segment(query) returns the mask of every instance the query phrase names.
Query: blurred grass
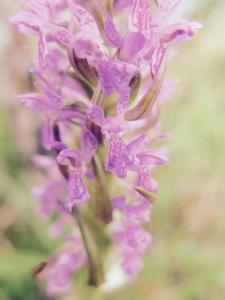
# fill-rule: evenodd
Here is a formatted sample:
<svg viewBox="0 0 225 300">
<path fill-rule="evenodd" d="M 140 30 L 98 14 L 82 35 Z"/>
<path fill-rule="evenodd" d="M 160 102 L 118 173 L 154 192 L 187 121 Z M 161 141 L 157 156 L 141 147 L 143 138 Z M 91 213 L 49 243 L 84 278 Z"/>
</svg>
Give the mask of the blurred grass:
<svg viewBox="0 0 225 300">
<path fill-rule="evenodd" d="M 202 1 L 193 19 L 203 20 L 204 26 L 197 38 L 182 48 L 178 56 L 172 62 L 169 73 L 181 78 L 181 85 L 172 100 L 164 106 L 162 114 L 164 131 L 172 133 L 173 137 L 169 142 L 171 161 L 157 173 L 160 186 L 159 198 L 153 209 L 151 230 L 156 238 L 145 259 L 144 267 L 138 280 L 111 295 L 100 297 L 99 293 L 82 285 L 84 278 L 82 273 L 76 275 L 76 296 L 64 299 L 150 300 L 154 299 L 161 300 L 225 300 L 225 220 L 224 216 L 225 206 L 225 191 L 224 187 L 225 169 L 224 140 L 225 86 L 225 41 L 220 29 L 225 27 L 225 1 L 210 1 Z M 10 124 L 10 109 L 4 102 L 0 107 L 0 244 L 0 300 L 41 300 L 45 298 L 38 288 L 31 274 L 32 268 L 46 257 L 54 246 L 47 236 L 47 224 L 41 220 L 35 210 L 34 201 L 29 191 L 32 177 L 28 178 L 30 169 L 17 147 L 13 130 L 17 128 L 16 124 Z"/>
</svg>

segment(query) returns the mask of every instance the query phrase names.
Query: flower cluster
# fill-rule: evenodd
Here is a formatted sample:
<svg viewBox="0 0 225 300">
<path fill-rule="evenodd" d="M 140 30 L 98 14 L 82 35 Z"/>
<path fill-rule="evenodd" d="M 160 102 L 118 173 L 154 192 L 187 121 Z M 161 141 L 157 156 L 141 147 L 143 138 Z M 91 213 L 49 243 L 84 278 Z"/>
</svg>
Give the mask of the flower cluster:
<svg viewBox="0 0 225 300">
<path fill-rule="evenodd" d="M 30 108 L 42 118 L 41 137 L 42 146 L 48 151 L 48 156 L 35 155 L 34 162 L 46 172 L 42 187 L 33 189 L 38 197 L 42 213 L 49 218 L 53 215 L 58 215 L 50 231 L 52 235 L 63 234 L 70 246 L 56 254 L 52 263 L 48 263 L 44 272 L 50 295 L 64 292 L 70 288 L 73 274 L 77 268 L 86 264 L 90 270 L 90 283 L 98 284 L 100 263 L 95 261 L 98 256 L 96 251 L 107 243 L 99 243 L 99 238 L 107 236 L 107 240 L 120 250 L 123 271 L 134 278 L 142 265 L 141 258 L 151 242 L 151 237 L 141 224 L 149 221 L 151 207 L 157 194 L 157 183 L 153 177 L 153 169 L 164 164 L 167 160 L 165 149 L 157 146 L 158 141 L 169 136 L 159 134 L 159 109 L 169 83 L 164 79 L 166 66 L 172 49 L 177 45 L 190 40 L 199 28 L 199 24 L 173 18 L 174 13 L 179 4 L 179 0 L 42 0 L 22 0 L 25 10 L 11 17 L 11 22 L 25 35 L 38 37 L 38 56 L 33 64 L 32 73 L 35 79 L 36 92 L 20 95 L 19 99 L 23 105 Z M 66 235 L 70 227 L 70 236 Z"/>
</svg>

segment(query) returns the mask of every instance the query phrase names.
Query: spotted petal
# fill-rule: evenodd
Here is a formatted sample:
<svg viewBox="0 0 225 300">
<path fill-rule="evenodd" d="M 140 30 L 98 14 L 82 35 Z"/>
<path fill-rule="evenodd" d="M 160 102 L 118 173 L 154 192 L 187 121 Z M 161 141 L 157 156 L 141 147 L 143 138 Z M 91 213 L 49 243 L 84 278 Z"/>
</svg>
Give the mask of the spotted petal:
<svg viewBox="0 0 225 300">
<path fill-rule="evenodd" d="M 110 141 L 108 152 L 106 157 L 105 164 L 106 170 L 114 173 L 119 177 L 124 179 L 127 175 L 128 167 L 133 163 L 133 159 L 132 155 L 128 152 L 127 148 L 123 141 L 119 138 L 112 138 Z"/>
<path fill-rule="evenodd" d="M 157 3 L 159 11 L 164 13 L 168 13 L 177 7 L 178 7 L 181 1 L 182 0 L 157 0 Z"/>
<path fill-rule="evenodd" d="M 89 194 L 86 186 L 81 175 L 75 171 L 69 173 L 68 189 L 68 193 L 66 205 L 65 205 L 68 210 L 71 211 L 72 211 L 72 207 L 76 204 L 80 204 L 86 202 L 89 196 Z"/>
<path fill-rule="evenodd" d="M 147 0 L 135 0 L 134 2 L 133 9 L 129 24 L 129 29 L 132 31 L 139 31 L 148 35 L 150 32 L 150 31 L 152 24 L 152 16 L 150 10 L 150 2 Z"/>
</svg>

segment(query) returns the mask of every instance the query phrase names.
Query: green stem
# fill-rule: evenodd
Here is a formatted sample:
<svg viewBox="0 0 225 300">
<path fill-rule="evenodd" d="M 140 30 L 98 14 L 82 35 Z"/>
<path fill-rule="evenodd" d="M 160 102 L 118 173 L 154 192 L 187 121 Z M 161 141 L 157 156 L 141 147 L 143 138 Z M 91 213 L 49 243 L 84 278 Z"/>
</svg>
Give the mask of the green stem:
<svg viewBox="0 0 225 300">
<path fill-rule="evenodd" d="M 79 227 L 83 242 L 88 258 L 89 275 L 89 279 L 88 283 L 93 286 L 98 286 L 104 282 L 104 277 L 102 265 L 100 258 L 99 252 L 95 242 L 91 234 L 84 221 L 80 210 L 79 210 L 75 205 L 73 209 L 73 214 L 77 221 Z"/>
<path fill-rule="evenodd" d="M 107 224 L 112 221 L 112 205 L 110 199 L 109 193 L 107 189 L 107 185 L 106 176 L 100 160 L 97 154 L 96 154 L 93 159 L 94 171 L 95 169 L 96 176 L 98 180 L 99 185 L 101 190 L 101 194 L 99 198 L 97 199 L 99 200 L 98 203 L 99 203 L 98 207 L 101 219 Z"/>
</svg>

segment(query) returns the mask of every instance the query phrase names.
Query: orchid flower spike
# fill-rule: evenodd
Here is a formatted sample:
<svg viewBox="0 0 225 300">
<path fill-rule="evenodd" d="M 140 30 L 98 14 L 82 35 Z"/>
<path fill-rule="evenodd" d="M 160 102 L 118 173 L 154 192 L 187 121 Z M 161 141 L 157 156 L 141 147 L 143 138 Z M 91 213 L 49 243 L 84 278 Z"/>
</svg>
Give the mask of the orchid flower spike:
<svg viewBox="0 0 225 300">
<path fill-rule="evenodd" d="M 57 215 L 50 230 L 51 236 L 64 236 L 66 245 L 50 258 L 42 272 L 47 284 L 47 291 L 50 296 L 66 293 L 72 286 L 73 274 L 79 268 L 89 268 L 89 284 L 98 285 L 104 282 L 104 275 L 111 263 L 105 263 L 105 271 L 101 259 L 110 262 L 109 256 L 117 249 L 119 263 L 126 276 L 131 279 L 136 277 L 142 265 L 142 258 L 152 241 L 150 233 L 143 226 L 143 222 L 150 222 L 150 213 L 157 196 L 158 185 L 154 177 L 154 169 L 163 165 L 168 161 L 166 148 L 158 144 L 170 135 L 160 133 L 159 112 L 163 99 L 162 95 L 168 94 L 172 89 L 165 77 L 166 70 L 171 51 L 176 47 L 192 39 L 200 27 L 199 23 L 176 19 L 175 12 L 180 4 L 181 0 L 86 0 L 21 0 L 25 10 L 9 18 L 11 22 L 21 33 L 38 39 L 38 54 L 33 63 L 32 72 L 35 83 L 35 91 L 17 96 L 21 104 L 33 110 L 42 119 L 41 134 L 41 143 L 46 155 L 35 154 L 33 161 L 44 173 L 42 185 L 33 189 L 38 199 L 41 212 L 47 219 Z M 105 251 L 111 246 L 112 251 Z M 68 239 L 68 232 L 72 233 Z"/>
</svg>

